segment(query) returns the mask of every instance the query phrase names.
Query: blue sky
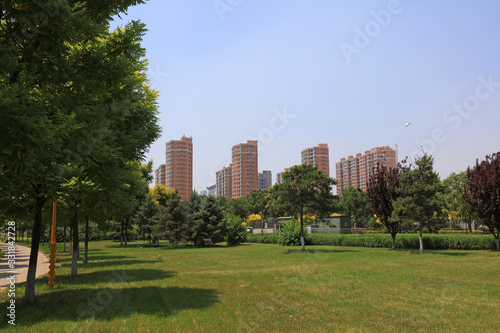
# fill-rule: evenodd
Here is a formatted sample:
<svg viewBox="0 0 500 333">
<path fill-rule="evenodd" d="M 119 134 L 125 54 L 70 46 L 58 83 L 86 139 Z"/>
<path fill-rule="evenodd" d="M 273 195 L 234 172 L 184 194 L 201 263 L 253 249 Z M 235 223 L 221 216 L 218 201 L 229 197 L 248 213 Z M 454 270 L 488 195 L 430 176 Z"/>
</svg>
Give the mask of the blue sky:
<svg viewBox="0 0 500 333">
<path fill-rule="evenodd" d="M 232 146 L 250 139 L 259 139 L 259 171 L 271 170 L 275 182 L 275 174 L 292 165 L 299 164 L 302 149 L 326 142 L 330 148 L 330 174 L 335 178 L 335 163 L 342 158 L 380 146 L 394 147 L 399 131 L 408 121 L 412 124 L 402 132 L 399 142 L 399 157 L 414 156 L 423 150 L 435 157 L 435 168 L 442 180 L 452 172 L 460 172 L 486 155 L 500 150 L 500 2 L 492 0 L 467 1 L 463 0 L 338 1 L 326 0 L 150 0 L 146 4 L 131 8 L 115 25 L 133 20 L 145 22 L 149 31 L 142 42 L 148 53 L 150 84 L 160 91 L 160 124 L 163 129 L 162 137 L 152 146 L 148 155 L 156 168 L 165 161 L 165 142 L 185 135 L 194 137 L 194 188 L 199 191 L 215 182 L 215 172 L 230 163 Z"/>
</svg>

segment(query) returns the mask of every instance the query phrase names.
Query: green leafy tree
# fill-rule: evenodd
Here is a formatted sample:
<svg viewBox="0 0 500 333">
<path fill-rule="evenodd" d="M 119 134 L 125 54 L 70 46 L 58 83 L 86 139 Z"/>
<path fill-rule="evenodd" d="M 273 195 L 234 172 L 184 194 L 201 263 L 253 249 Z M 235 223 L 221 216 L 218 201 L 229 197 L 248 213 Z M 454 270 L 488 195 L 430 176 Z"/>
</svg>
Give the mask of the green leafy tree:
<svg viewBox="0 0 500 333">
<path fill-rule="evenodd" d="M 331 192 L 332 186 L 336 184 L 335 179 L 329 177 L 312 165 L 299 165 L 291 168 L 283 174 L 283 183 L 275 185 L 272 189 L 276 194 L 277 201 L 296 216 L 299 216 L 302 250 L 305 250 L 305 244 L 303 218 L 307 210 L 312 213 L 318 212 L 322 215 L 329 211 L 333 210 L 332 204 L 334 197 Z"/>
<path fill-rule="evenodd" d="M 399 180 L 401 169 L 401 165 L 398 165 L 398 168 L 392 168 L 388 169 L 379 164 L 377 169 L 373 171 L 369 179 L 366 195 L 373 211 L 379 220 L 388 230 L 392 238 L 392 248 L 395 249 L 396 237 L 400 225 L 400 221 L 398 217 L 393 215 L 394 210 L 393 205 L 394 201 L 398 198 L 397 188 L 399 184 Z"/>
<path fill-rule="evenodd" d="M 467 176 L 466 172 L 460 172 L 459 174 L 451 173 L 443 182 L 444 191 L 443 195 L 443 199 L 445 202 L 445 211 L 448 216 L 448 219 L 456 223 L 460 221 L 467 223 L 469 231 L 472 233 L 472 222 L 478 219 L 472 208 L 463 195 L 463 190 L 467 184 Z"/>
<path fill-rule="evenodd" d="M 431 225 L 433 221 L 438 220 L 444 216 L 443 207 L 443 203 L 439 198 L 439 193 L 442 192 L 442 185 L 437 174 L 433 169 L 433 157 L 426 154 L 416 159 L 414 167 L 410 167 L 403 172 L 400 176 L 400 181 L 396 191 L 399 197 L 393 202 L 394 211 L 392 216 L 409 224 L 418 222 L 420 250 L 422 254 L 424 250 L 422 237 L 423 227 Z"/>
<path fill-rule="evenodd" d="M 481 219 L 484 224 L 488 226 L 495 239 L 497 250 L 500 251 L 500 152 L 498 152 L 486 157 L 480 164 L 477 160 L 475 165 L 472 169 L 468 167 L 467 174 L 467 184 L 464 189 L 464 197 Z"/>
<path fill-rule="evenodd" d="M 238 245 L 245 242 L 247 238 L 247 232 L 245 227 L 242 223 L 242 219 L 238 216 L 230 214 L 226 214 L 225 218 L 227 229 L 226 241 L 229 246 L 233 246 Z"/>
<path fill-rule="evenodd" d="M 147 240 L 151 246 L 154 240 L 153 231 L 155 226 L 158 222 L 160 211 L 160 206 L 154 202 L 153 198 L 148 194 L 141 202 L 133 218 L 133 219 L 140 227 L 140 231 L 142 238 Z"/>
<path fill-rule="evenodd" d="M 217 204 L 215 198 L 212 196 L 207 197 L 205 202 L 198 213 L 191 214 L 190 233 L 191 239 L 196 246 L 200 247 L 213 245 L 217 243 L 223 242 L 227 231 L 223 213 L 221 209 Z"/>
<path fill-rule="evenodd" d="M 249 209 L 249 214 L 255 214 L 260 215 L 264 221 L 268 217 L 269 211 L 270 192 L 269 190 L 252 190 L 246 198 Z"/>
<path fill-rule="evenodd" d="M 249 204 L 247 197 L 242 197 L 238 198 L 232 199 L 227 200 L 227 211 L 232 214 L 238 216 L 243 219 L 244 219 L 249 215 L 251 214 L 250 211 L 251 210 Z"/>
<path fill-rule="evenodd" d="M 132 5 L 145 2 L 140 0 L 70 1 L 21 0 L 17 1 L 0 1 L 0 113 L 0 167 L 3 180 L 0 195 L 26 196 L 32 203 L 33 220 L 32 245 L 24 300 L 33 304 L 35 297 L 34 285 L 44 205 L 59 191 L 63 183 L 62 168 L 68 165 L 81 166 L 88 170 L 93 167 L 102 172 L 124 167 L 127 162 L 141 159 L 149 146 L 158 136 L 156 93 L 146 83 L 146 61 L 141 58 L 146 54 L 140 43 L 146 27 L 139 22 L 133 22 L 110 33 L 109 24 L 112 16 L 123 13 Z"/>
<path fill-rule="evenodd" d="M 183 202 L 179 192 L 176 190 L 170 194 L 165 205 L 161 211 L 160 223 L 157 226 L 157 230 L 161 233 L 165 233 L 170 242 L 174 244 L 177 249 L 179 242 L 186 241 L 189 237 L 188 223 L 186 206 Z"/>
<path fill-rule="evenodd" d="M 308 241 L 308 235 L 304 234 L 304 230 L 300 223 L 296 219 L 292 219 L 292 220 L 285 222 L 282 226 L 281 232 L 278 235 L 278 244 L 285 246 L 298 246 L 302 244 L 303 237 L 306 244 Z"/>
<path fill-rule="evenodd" d="M 339 201 L 339 206 L 341 213 L 345 215 L 350 216 L 356 225 L 361 227 L 365 227 L 369 219 L 374 215 L 369 202 L 363 191 L 354 187 L 350 186 L 343 189 L 342 194 Z"/>
</svg>

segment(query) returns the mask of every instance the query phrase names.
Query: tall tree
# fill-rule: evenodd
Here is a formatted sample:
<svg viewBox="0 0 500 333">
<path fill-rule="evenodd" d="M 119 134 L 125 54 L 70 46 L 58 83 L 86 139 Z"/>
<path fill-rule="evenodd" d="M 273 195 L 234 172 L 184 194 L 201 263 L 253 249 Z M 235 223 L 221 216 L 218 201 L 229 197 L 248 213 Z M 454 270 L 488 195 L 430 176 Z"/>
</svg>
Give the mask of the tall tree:
<svg viewBox="0 0 500 333">
<path fill-rule="evenodd" d="M 343 189 L 343 190 L 339 200 L 339 208 L 342 214 L 349 215 L 356 225 L 363 227 L 372 216 L 373 212 L 369 202 L 366 196 L 363 191 L 354 187 L 350 186 Z"/>
<path fill-rule="evenodd" d="M 498 152 L 486 157 L 480 164 L 477 160 L 475 165 L 472 169 L 468 167 L 467 174 L 467 184 L 464 189 L 464 196 L 466 200 L 472 207 L 484 224 L 488 226 L 495 239 L 497 250 L 500 251 L 500 161 L 500 152 Z"/>
<path fill-rule="evenodd" d="M 305 250 L 305 245 L 303 219 L 306 209 L 313 213 L 318 212 L 323 215 L 329 210 L 334 210 L 331 205 L 333 201 L 332 186 L 336 184 L 336 180 L 327 176 L 326 174 L 318 170 L 316 166 L 310 165 L 299 165 L 291 168 L 283 174 L 283 183 L 275 185 L 272 189 L 276 194 L 278 200 L 297 216 L 299 217 L 301 232 L 301 240 L 302 250 Z"/>
<path fill-rule="evenodd" d="M 408 223 L 418 222 L 420 253 L 424 252 L 422 235 L 424 226 L 429 225 L 438 218 L 443 216 L 443 203 L 439 199 L 438 193 L 442 191 L 442 185 L 438 175 L 433 169 L 433 157 L 425 154 L 415 160 L 415 167 L 410 167 L 403 172 L 400 176 L 400 181 L 396 191 L 399 197 L 392 203 L 394 208 L 393 217 L 404 221 Z"/>
<path fill-rule="evenodd" d="M 187 240 L 189 236 L 188 231 L 188 224 L 186 208 L 178 191 L 176 190 L 169 195 L 165 205 L 161 211 L 160 222 L 157 226 L 158 230 L 164 233 L 167 231 L 167 237 L 177 249 L 179 242 Z"/>
<path fill-rule="evenodd" d="M 142 58 L 146 51 L 139 45 L 146 28 L 139 22 L 133 22 L 110 33 L 108 24 L 113 16 L 124 12 L 132 5 L 145 2 L 141 0 L 73 1 L 20 0 L 16 1 L 0 1 L 0 132 L 0 161 L 1 173 L 11 183 L 0 189 L 0 196 L 5 194 L 4 187 L 18 196 L 26 195 L 32 198 L 34 215 L 32 244 L 25 295 L 25 300 L 30 303 L 35 302 L 34 284 L 44 204 L 55 195 L 63 183 L 61 168 L 67 165 L 78 165 L 87 159 L 97 169 L 104 171 L 107 167 L 122 166 L 128 161 L 143 158 L 145 151 L 158 136 L 156 93 L 146 83 L 146 62 Z"/>
<path fill-rule="evenodd" d="M 194 213 L 189 216 L 190 220 L 190 237 L 196 246 L 210 246 L 224 241 L 225 236 L 227 231 L 223 213 L 213 196 L 208 196 L 202 206 L 200 211 L 198 213 Z"/>
<path fill-rule="evenodd" d="M 399 184 L 399 178 L 401 167 L 400 163 L 397 168 L 392 168 L 388 169 L 379 164 L 377 170 L 374 169 L 369 179 L 367 190 L 366 195 L 367 193 L 368 200 L 375 214 L 380 221 L 388 230 L 392 238 L 392 248 L 395 249 L 396 243 L 396 237 L 400 224 L 398 217 L 392 217 L 394 209 L 393 204 L 398 197 L 396 189 Z"/>
</svg>

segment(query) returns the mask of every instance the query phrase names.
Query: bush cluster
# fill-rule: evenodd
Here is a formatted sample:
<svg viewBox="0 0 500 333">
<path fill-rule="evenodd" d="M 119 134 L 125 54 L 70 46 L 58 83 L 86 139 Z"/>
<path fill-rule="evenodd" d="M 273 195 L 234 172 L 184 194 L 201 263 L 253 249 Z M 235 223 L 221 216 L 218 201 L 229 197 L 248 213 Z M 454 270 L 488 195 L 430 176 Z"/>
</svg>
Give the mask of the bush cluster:
<svg viewBox="0 0 500 333">
<path fill-rule="evenodd" d="M 446 249 L 453 250 L 490 250 L 496 248 L 494 238 L 490 236 L 474 235 L 442 235 L 428 234 L 423 236 L 424 248 L 434 250 Z M 391 248 L 392 244 L 392 239 L 390 235 L 366 234 L 308 234 L 306 241 L 306 245 L 322 245 L 343 246 L 384 248 Z M 417 234 L 399 234 L 396 238 L 396 248 L 405 249 L 419 249 L 419 239 Z M 247 237 L 247 242 L 254 243 L 271 243 L 278 244 L 279 234 L 255 234 Z"/>
<path fill-rule="evenodd" d="M 262 234 L 249 234 L 248 233 L 246 242 L 251 243 L 273 244 L 278 244 L 278 233 L 264 233 Z"/>
<path fill-rule="evenodd" d="M 287 222 L 282 225 L 282 231 L 278 235 L 277 240 L 278 238 L 278 244 L 286 246 L 296 246 L 301 245 L 301 229 L 300 222 L 296 220 L 292 220 Z M 310 243 L 308 239 L 310 235 L 304 227 L 303 231 L 304 237 L 306 244 Z"/>
</svg>

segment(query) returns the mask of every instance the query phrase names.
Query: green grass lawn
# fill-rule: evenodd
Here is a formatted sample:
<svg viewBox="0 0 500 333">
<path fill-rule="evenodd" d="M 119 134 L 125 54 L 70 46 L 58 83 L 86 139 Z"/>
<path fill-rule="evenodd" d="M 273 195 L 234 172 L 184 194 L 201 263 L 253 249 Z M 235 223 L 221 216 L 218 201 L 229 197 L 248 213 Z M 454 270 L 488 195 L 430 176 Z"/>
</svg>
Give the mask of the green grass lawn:
<svg viewBox="0 0 500 333">
<path fill-rule="evenodd" d="M 238 247 L 190 248 L 174 249 L 168 246 L 148 248 L 141 242 L 134 242 L 125 249 L 112 242 L 91 243 L 89 265 L 79 265 L 79 276 L 71 279 L 69 253 L 63 253 L 59 243 L 58 261 L 62 264 L 56 271 L 56 287 L 49 291 L 46 278 L 39 279 L 36 289 L 37 306 L 23 306 L 21 299 L 24 293 L 24 284 L 17 287 L 16 324 L 14 329 L 31 332 L 116 332 L 121 331 L 142 332 L 416 332 L 497 332 L 500 327 L 500 253 L 492 251 L 429 251 L 423 255 L 405 250 L 311 246 L 303 253 L 300 249 L 263 244 L 245 244 Z M 5 290 L 0 297 L 0 307 L 5 313 L 8 299 Z M 0 329 L 7 327 L 7 318 L 3 314 Z"/>
</svg>

